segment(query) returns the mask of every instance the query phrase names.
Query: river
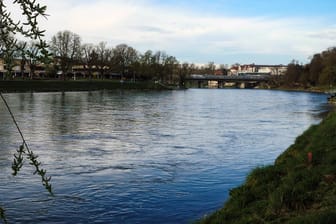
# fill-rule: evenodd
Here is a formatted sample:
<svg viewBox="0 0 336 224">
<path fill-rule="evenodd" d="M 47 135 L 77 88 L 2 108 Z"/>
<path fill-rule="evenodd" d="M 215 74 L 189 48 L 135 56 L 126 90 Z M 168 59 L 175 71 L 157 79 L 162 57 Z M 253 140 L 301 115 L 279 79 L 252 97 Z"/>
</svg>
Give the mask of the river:
<svg viewBox="0 0 336 224">
<path fill-rule="evenodd" d="M 33 171 L 27 160 L 18 176 L 12 177 L 11 165 L 13 154 L 21 143 L 20 137 L 3 103 L 0 103 L 0 206 L 6 209 L 6 215 L 10 223 L 189 223 L 221 207 L 227 198 L 230 189 L 242 183 L 249 171 L 257 166 L 261 166 L 273 163 L 276 157 L 294 142 L 295 138 L 311 125 L 320 122 L 319 114 L 327 109 L 326 96 L 322 94 L 260 90 L 216 89 L 190 89 L 185 91 L 112 91 L 49 93 L 18 93 L 4 94 L 31 149 L 38 155 L 42 165 L 52 177 L 52 183 L 55 196 L 50 196 L 44 189 L 38 176 L 32 175 Z"/>
</svg>

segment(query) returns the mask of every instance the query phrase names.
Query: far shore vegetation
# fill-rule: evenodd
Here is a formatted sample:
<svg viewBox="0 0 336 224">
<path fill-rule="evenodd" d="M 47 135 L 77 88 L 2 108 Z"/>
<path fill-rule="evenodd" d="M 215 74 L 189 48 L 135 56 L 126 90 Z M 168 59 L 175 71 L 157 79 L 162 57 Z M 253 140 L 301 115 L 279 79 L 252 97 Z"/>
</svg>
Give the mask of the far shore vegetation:
<svg viewBox="0 0 336 224">
<path fill-rule="evenodd" d="M 286 75 L 280 80 L 278 80 L 277 85 L 282 87 L 302 89 L 321 90 L 329 90 L 335 88 L 336 84 L 336 47 L 332 47 L 320 53 L 318 53 L 313 56 L 308 64 L 301 64 L 297 61 L 294 60 L 288 65 Z"/>
<path fill-rule="evenodd" d="M 89 43 L 82 43 L 79 35 L 69 31 L 58 31 L 44 48 L 39 47 L 39 42 L 33 41 L 28 42 L 20 41 L 14 46 L 10 46 L 0 52 L 0 82 L 5 81 L 41 80 L 84 81 L 103 80 L 107 81 L 116 80 L 130 84 L 132 82 L 146 83 L 157 82 L 166 85 L 178 87 L 184 86 L 184 79 L 194 74 L 203 75 L 234 75 L 228 66 L 222 65 L 216 66 L 213 61 L 205 65 L 197 65 L 193 63 L 181 63 L 173 56 L 169 55 L 164 51 L 156 51 L 148 50 L 143 53 L 126 44 L 121 44 L 114 47 L 108 47 L 104 41 L 96 45 Z M 328 91 L 336 86 L 336 47 L 332 47 L 320 53 L 314 54 L 308 64 L 301 64 L 297 61 L 293 60 L 286 66 L 287 70 L 280 75 L 272 75 L 272 80 L 267 87 L 272 88 L 290 89 L 316 91 Z M 6 90 L 6 85 L 2 84 L 2 91 L 13 91 L 13 85 Z M 28 88 L 21 88 L 24 84 L 20 83 L 16 91 L 20 91 Z M 47 85 L 39 91 L 53 91 L 54 89 L 47 90 Z M 26 85 L 37 85 L 36 82 L 26 82 Z M 128 87 L 138 88 L 142 85 L 135 84 Z M 240 67 L 238 63 L 232 67 Z M 73 85 L 75 91 L 78 85 Z M 96 88 L 102 87 L 100 83 Z M 63 88 L 66 90 L 71 90 L 71 88 Z M 116 87 L 116 85 L 113 85 L 108 88 Z M 68 87 L 72 85 L 64 84 Z M 145 86 L 147 89 L 150 85 Z"/>
</svg>

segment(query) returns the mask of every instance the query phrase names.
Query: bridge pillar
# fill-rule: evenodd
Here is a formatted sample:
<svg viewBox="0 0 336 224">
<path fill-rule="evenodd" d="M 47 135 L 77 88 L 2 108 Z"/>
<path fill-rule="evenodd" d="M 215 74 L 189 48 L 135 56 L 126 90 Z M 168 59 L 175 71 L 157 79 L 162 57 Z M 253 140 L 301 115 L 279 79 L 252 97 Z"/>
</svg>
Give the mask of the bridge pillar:
<svg viewBox="0 0 336 224">
<path fill-rule="evenodd" d="M 239 88 L 241 89 L 245 89 L 245 85 L 246 87 L 245 82 L 243 82 L 239 84 Z"/>
</svg>

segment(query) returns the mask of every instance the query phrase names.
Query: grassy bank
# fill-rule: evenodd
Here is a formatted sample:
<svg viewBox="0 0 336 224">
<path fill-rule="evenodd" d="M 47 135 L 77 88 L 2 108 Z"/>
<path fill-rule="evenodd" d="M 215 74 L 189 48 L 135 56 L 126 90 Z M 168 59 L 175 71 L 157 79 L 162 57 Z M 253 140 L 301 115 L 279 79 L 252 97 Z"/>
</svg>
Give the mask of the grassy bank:
<svg viewBox="0 0 336 224">
<path fill-rule="evenodd" d="M 24 80 L 20 81 L 0 81 L 0 92 L 42 92 L 65 91 L 89 91 L 100 90 L 107 89 L 105 90 L 122 89 L 131 89 L 154 90 L 159 90 L 164 89 L 164 86 L 156 84 L 153 82 L 124 82 L 122 83 L 118 80 L 91 80 L 71 81 L 49 80 Z"/>
<path fill-rule="evenodd" d="M 224 207 L 213 214 L 200 221 L 200 223 L 336 223 L 336 113 L 332 113 L 319 124 L 311 127 L 296 139 L 295 143 L 276 159 L 274 165 L 258 168 L 252 171 L 248 176 L 244 184 L 230 191 L 230 197 Z M 312 157 L 308 156 L 309 153 Z"/>
</svg>

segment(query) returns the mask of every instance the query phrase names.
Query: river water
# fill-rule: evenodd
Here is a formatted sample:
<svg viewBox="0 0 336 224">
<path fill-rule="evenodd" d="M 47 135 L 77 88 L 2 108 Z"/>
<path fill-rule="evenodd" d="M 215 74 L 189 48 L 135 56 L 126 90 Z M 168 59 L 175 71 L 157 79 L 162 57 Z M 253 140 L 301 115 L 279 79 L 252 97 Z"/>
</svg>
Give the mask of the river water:
<svg viewBox="0 0 336 224">
<path fill-rule="evenodd" d="M 43 188 L 38 176 L 32 175 L 33 171 L 27 160 L 19 175 L 14 178 L 11 174 L 11 165 L 13 154 L 21 143 L 19 135 L 3 103 L 0 102 L 0 206 L 6 209 L 6 215 L 10 223 L 189 223 L 221 207 L 227 198 L 230 189 L 242 183 L 248 172 L 257 166 L 271 164 L 278 155 L 294 142 L 295 138 L 311 125 L 320 121 L 319 114 L 326 110 L 326 96 L 322 94 L 260 90 L 212 89 L 192 89 L 184 91 L 128 91 L 124 92 L 114 91 L 51 93 L 24 93 L 4 94 L 31 149 L 39 156 L 43 166 L 52 177 L 52 181 L 55 197 L 50 196 Z"/>
</svg>

